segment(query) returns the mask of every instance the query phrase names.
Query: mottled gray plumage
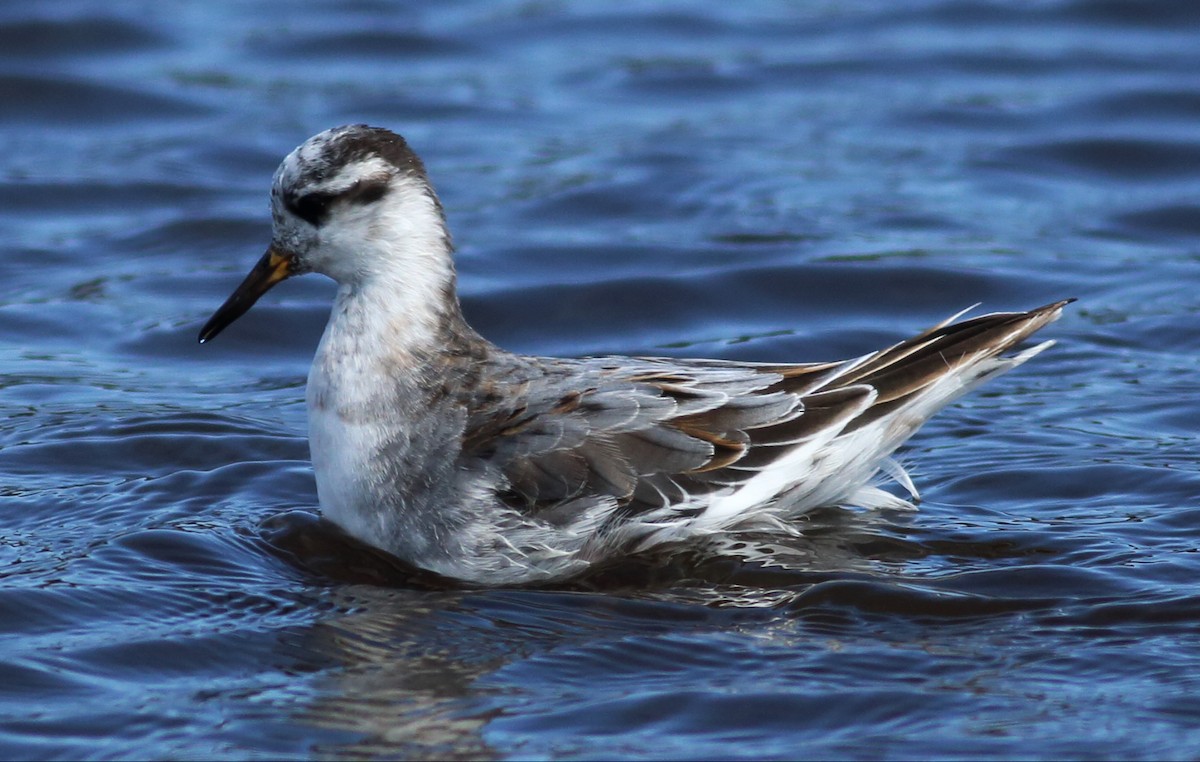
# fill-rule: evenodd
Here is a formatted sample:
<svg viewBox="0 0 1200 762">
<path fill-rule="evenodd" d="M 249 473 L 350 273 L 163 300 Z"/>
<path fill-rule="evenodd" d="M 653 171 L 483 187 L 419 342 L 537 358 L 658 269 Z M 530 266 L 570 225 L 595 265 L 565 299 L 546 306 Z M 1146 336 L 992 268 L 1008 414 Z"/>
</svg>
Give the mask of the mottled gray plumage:
<svg viewBox="0 0 1200 762">
<path fill-rule="evenodd" d="M 786 522 L 817 506 L 840 503 L 900 507 L 908 504 L 871 485 L 882 468 L 912 486 L 888 457 L 928 416 L 977 384 L 1032 357 L 1051 341 L 1006 358 L 1002 355 L 1059 315 L 1066 300 L 1026 312 L 993 314 L 938 326 L 893 347 L 851 361 L 789 365 L 624 357 L 561 359 L 516 355 L 490 344 L 465 323 L 457 300 L 450 242 L 440 206 L 419 160 L 398 135 L 376 128 L 351 126 L 320 133 L 288 156 L 277 173 L 272 193 L 275 233 L 269 252 L 200 334 L 206 341 L 243 313 L 270 286 L 291 274 L 315 270 L 338 280 L 339 292 L 309 378 L 310 439 L 323 512 L 358 537 L 425 569 L 477 584 L 510 584 L 564 579 L 618 554 L 750 526 L 789 530 Z"/>
</svg>

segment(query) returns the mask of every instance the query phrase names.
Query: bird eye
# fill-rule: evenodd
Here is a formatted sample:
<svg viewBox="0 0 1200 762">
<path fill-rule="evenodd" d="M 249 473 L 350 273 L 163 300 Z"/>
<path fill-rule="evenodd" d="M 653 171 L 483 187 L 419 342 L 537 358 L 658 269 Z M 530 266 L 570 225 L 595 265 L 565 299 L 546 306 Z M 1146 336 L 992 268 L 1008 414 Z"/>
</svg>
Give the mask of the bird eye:
<svg viewBox="0 0 1200 762">
<path fill-rule="evenodd" d="M 285 196 L 284 202 L 287 209 L 297 216 L 318 228 L 325 220 L 328 214 L 329 207 L 334 197 L 330 194 L 314 192 L 299 196 Z"/>
</svg>

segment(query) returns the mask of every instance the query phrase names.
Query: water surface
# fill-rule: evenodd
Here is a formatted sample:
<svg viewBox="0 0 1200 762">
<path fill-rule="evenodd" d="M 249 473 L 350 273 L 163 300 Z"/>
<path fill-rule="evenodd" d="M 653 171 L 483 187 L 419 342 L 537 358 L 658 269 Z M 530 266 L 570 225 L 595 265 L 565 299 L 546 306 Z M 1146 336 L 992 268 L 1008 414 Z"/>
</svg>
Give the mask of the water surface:
<svg viewBox="0 0 1200 762">
<path fill-rule="evenodd" d="M 438 4 L 226 2 L 191 4 L 65 1 L 0 7 L 0 646 L 0 756 L 47 758 L 483 757 L 488 758 L 1195 758 L 1200 752 L 1200 600 L 1197 354 L 1200 329 L 1200 10 L 1191 2 L 1048 0 L 1019 7 L 962 0 L 838 3 L 443 2 Z M 425 159 L 455 231 L 465 311 L 484 335 L 514 350 L 553 354 L 631 353 L 783 361 L 847 358 L 892 342 L 979 301 L 988 309 L 1023 309 L 1069 295 L 1081 300 L 1044 333 L 1060 345 L 936 417 L 903 452 L 924 498 L 919 514 L 868 514 L 832 507 L 811 516 L 804 539 L 665 560 L 644 559 L 565 590 L 467 591 L 433 586 L 344 541 L 319 522 L 304 430 L 303 383 L 333 289 L 316 277 L 287 282 L 210 346 L 196 346 L 196 332 L 267 244 L 269 178 L 281 156 L 312 133 L 350 121 L 401 131 Z"/>
</svg>

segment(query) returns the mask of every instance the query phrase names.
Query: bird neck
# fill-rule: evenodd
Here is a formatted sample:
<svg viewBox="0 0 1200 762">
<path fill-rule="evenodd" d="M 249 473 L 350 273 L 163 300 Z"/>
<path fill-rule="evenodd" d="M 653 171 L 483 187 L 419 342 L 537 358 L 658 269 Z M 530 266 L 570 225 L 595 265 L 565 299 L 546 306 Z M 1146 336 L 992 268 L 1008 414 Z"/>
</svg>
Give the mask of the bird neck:
<svg viewBox="0 0 1200 762">
<path fill-rule="evenodd" d="M 459 348 L 487 344 L 467 323 L 462 313 L 456 290 L 456 277 L 451 258 L 448 254 L 434 262 L 427 262 L 421 267 L 408 268 L 404 274 L 393 271 L 375 273 L 354 283 L 340 284 L 320 352 L 328 360 L 337 360 L 329 354 L 336 353 L 346 358 L 356 357 L 355 363 L 387 367 L 411 374 L 425 375 L 437 369 L 439 358 Z"/>
</svg>

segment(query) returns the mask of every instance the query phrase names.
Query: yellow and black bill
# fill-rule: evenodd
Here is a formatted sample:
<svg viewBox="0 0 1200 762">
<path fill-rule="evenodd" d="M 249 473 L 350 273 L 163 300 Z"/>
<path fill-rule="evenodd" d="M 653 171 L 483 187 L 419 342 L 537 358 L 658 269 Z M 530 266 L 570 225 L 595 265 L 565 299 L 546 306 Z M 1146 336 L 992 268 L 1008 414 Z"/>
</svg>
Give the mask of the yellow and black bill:
<svg viewBox="0 0 1200 762">
<path fill-rule="evenodd" d="M 216 337 L 222 330 L 235 321 L 251 308 L 259 298 L 276 284 L 296 273 L 296 256 L 292 253 L 271 246 L 227 300 L 220 306 L 200 331 L 199 342 L 203 344 Z"/>
</svg>

